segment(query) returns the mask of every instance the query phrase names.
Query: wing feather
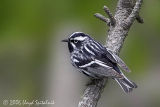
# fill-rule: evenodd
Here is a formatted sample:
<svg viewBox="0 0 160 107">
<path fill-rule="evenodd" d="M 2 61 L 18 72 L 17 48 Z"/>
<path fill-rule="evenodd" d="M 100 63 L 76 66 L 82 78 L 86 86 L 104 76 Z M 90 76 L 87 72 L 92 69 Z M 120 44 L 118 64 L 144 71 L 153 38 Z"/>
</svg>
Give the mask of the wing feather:
<svg viewBox="0 0 160 107">
<path fill-rule="evenodd" d="M 107 49 L 107 50 L 110 54 L 111 55 L 107 54 L 107 56 L 108 58 L 115 63 L 117 63 L 119 67 L 123 69 L 123 70 L 127 72 L 131 72 L 131 71 L 122 59 L 111 51 L 112 50 Z M 113 61 L 113 59 L 114 59 L 114 60 Z"/>
</svg>

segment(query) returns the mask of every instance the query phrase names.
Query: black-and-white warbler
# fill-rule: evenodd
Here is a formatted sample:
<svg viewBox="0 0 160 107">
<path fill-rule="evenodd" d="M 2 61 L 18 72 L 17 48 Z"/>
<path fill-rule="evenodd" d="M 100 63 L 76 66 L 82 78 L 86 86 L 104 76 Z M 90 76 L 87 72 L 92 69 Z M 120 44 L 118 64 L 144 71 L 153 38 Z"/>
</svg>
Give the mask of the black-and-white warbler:
<svg viewBox="0 0 160 107">
<path fill-rule="evenodd" d="M 81 32 L 76 32 L 72 34 L 68 39 L 62 40 L 62 42 L 67 42 L 70 54 L 72 65 L 79 69 L 79 71 L 90 77 L 97 79 L 101 79 L 106 77 L 110 77 L 117 81 L 117 82 L 126 93 L 130 92 L 134 89 L 132 88 L 137 88 L 137 85 L 133 82 L 128 79 L 127 78 L 121 71 L 118 67 L 118 66 L 125 71 L 130 72 L 130 71 L 124 62 L 116 55 L 102 45 L 98 42 L 97 42 L 92 38 L 88 35 Z"/>
</svg>

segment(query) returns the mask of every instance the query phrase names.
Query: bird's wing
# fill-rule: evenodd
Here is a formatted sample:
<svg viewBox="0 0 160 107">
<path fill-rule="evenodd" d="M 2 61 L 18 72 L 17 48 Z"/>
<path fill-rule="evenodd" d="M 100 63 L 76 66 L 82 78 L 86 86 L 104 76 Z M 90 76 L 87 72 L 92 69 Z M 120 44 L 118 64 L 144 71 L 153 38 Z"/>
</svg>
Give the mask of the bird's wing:
<svg viewBox="0 0 160 107">
<path fill-rule="evenodd" d="M 107 64 L 101 61 L 96 59 L 92 59 L 92 60 L 89 61 L 91 62 L 86 61 L 88 62 L 84 64 L 79 66 L 79 68 L 84 69 L 82 70 L 86 70 L 86 72 L 85 73 L 91 76 L 94 76 L 107 77 L 122 78 L 124 77 L 114 69 L 112 68 L 114 67 L 110 66 Z"/>
<path fill-rule="evenodd" d="M 88 48 L 90 48 L 90 50 L 91 50 L 93 54 L 90 55 L 94 57 L 94 58 L 106 63 L 108 66 L 114 67 L 118 65 L 120 66 L 118 67 L 121 67 L 124 71 L 129 72 L 130 72 L 130 70 L 121 58 L 120 58 L 116 55 L 110 50 L 101 45 L 99 42 L 95 42 L 90 44 L 89 43 Z"/>
<path fill-rule="evenodd" d="M 111 51 L 112 50 L 106 49 L 107 50 L 107 54 L 106 55 L 113 63 L 117 63 L 119 67 L 123 69 L 123 70 L 127 72 L 131 72 L 131 71 L 122 59 Z"/>
<path fill-rule="evenodd" d="M 111 66 L 110 67 L 107 63 L 103 62 L 100 60 L 95 59 L 94 62 L 94 64 L 92 66 L 88 67 L 89 71 L 93 72 L 91 71 L 94 71 L 95 74 L 105 77 L 111 77 L 118 78 L 122 78 L 124 77 Z"/>
<path fill-rule="evenodd" d="M 113 65 L 110 63 L 103 62 L 100 58 L 99 60 L 99 57 L 96 57 L 92 55 L 83 54 L 83 58 L 80 54 L 79 52 L 79 56 L 77 55 L 72 56 L 73 65 L 77 67 L 82 70 L 83 70 L 84 73 L 90 76 L 94 77 L 98 76 L 99 77 L 109 77 L 122 78 L 122 75 L 115 70 L 113 69 Z"/>
</svg>

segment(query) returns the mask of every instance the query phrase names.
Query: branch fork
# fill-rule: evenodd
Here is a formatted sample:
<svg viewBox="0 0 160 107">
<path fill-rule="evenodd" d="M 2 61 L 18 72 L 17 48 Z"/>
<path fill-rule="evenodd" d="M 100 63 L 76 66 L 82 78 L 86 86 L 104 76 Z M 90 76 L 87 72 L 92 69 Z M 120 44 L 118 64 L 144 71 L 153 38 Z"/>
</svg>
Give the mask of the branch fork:
<svg viewBox="0 0 160 107">
<path fill-rule="evenodd" d="M 95 17 L 103 21 L 109 26 L 114 26 L 116 23 L 116 21 L 111 12 L 107 6 L 104 6 L 103 9 L 108 16 L 110 18 L 107 18 L 99 13 L 94 14 Z"/>
</svg>

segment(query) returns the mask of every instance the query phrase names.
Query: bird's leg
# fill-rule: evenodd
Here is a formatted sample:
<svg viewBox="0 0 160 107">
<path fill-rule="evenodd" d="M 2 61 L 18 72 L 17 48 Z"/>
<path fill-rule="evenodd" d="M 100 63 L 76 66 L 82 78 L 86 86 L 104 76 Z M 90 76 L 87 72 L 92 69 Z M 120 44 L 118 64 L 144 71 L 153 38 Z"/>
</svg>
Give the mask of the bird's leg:
<svg viewBox="0 0 160 107">
<path fill-rule="evenodd" d="M 102 79 L 95 78 L 91 78 L 90 81 L 85 85 L 87 86 L 92 85 L 94 85 L 100 80 Z"/>
</svg>

